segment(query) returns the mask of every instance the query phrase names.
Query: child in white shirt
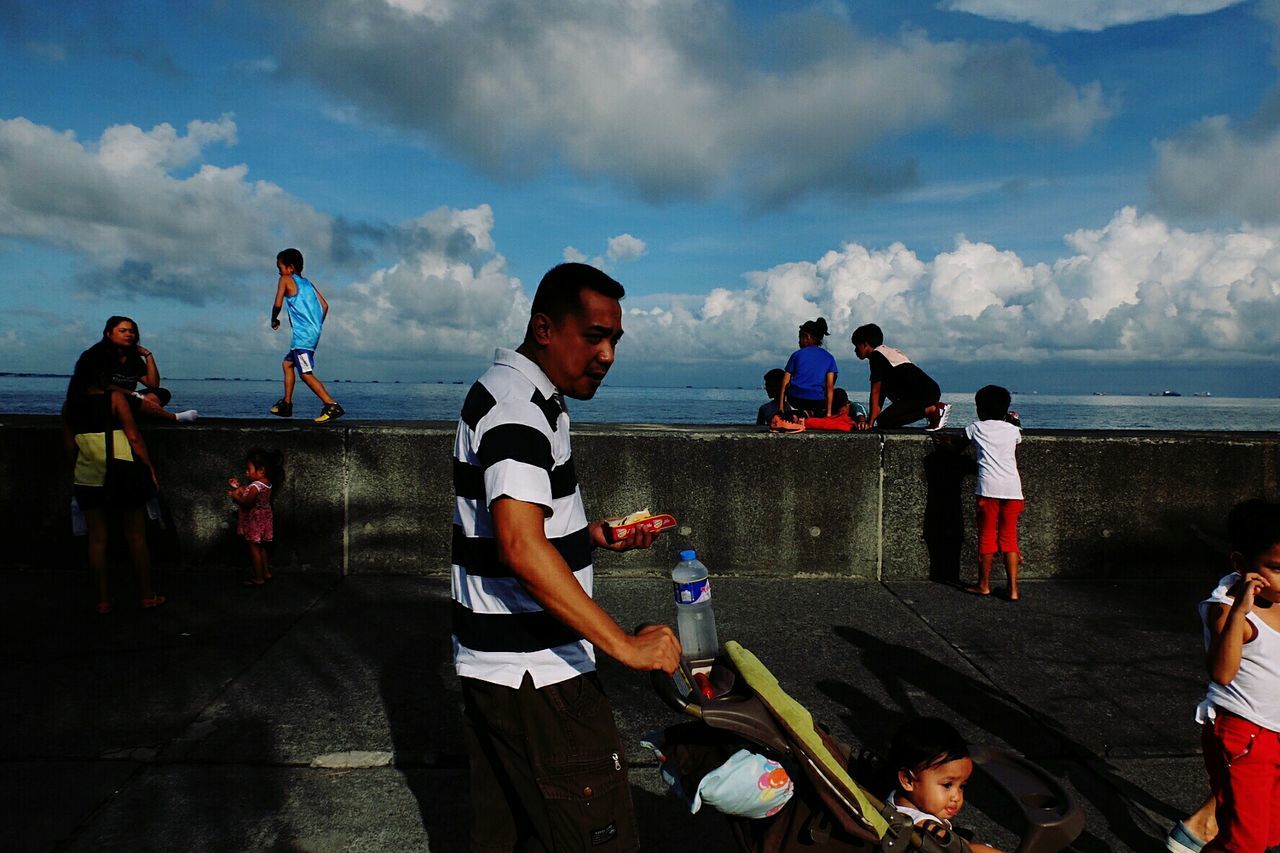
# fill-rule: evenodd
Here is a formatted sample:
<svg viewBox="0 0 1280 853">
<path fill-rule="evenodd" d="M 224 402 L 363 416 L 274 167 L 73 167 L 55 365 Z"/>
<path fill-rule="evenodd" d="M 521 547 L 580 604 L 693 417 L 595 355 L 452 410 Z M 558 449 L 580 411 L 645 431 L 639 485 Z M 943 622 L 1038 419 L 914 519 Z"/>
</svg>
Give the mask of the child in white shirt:
<svg viewBox="0 0 1280 853">
<path fill-rule="evenodd" d="M 1016 525 L 1025 505 L 1016 459 L 1016 447 L 1021 441 L 1020 422 L 1015 412 L 1010 411 L 1011 397 L 1008 389 L 988 384 L 974 395 L 979 419 L 965 428 L 965 437 L 975 446 L 978 466 L 976 519 L 978 533 L 979 577 L 976 584 L 965 587 L 966 592 L 985 596 L 991 594 L 990 577 L 995 554 L 1002 551 L 1008 580 L 1007 597 L 1011 602 L 1019 600 L 1018 575 L 1021 560 Z"/>
</svg>

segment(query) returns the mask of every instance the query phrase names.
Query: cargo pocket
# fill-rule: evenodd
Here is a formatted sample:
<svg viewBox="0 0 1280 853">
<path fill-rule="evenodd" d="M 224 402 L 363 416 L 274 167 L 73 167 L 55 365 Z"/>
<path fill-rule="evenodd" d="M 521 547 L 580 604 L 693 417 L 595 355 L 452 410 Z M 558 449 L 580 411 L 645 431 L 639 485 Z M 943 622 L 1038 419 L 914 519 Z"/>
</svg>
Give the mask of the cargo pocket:
<svg viewBox="0 0 1280 853">
<path fill-rule="evenodd" d="M 548 772 L 537 779 L 546 806 L 549 826 L 555 851 L 635 851 L 639 849 L 626 769 L 621 753 L 612 751 L 599 758 L 548 768 Z"/>
<path fill-rule="evenodd" d="M 1215 721 L 1215 733 L 1221 747 L 1225 766 L 1229 767 L 1234 763 L 1246 758 L 1253 748 L 1258 731 L 1257 726 L 1227 715 L 1220 713 Z"/>
</svg>

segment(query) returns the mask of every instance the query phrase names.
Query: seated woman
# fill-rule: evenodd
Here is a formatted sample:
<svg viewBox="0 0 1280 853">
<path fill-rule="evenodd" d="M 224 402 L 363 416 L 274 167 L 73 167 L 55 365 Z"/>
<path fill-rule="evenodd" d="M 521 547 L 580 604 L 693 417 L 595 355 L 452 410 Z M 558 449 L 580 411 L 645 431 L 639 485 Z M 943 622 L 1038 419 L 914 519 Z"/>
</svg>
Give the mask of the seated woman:
<svg viewBox="0 0 1280 853">
<path fill-rule="evenodd" d="M 110 382 L 112 388 L 125 393 L 135 415 L 174 422 L 191 422 L 196 420 L 198 412 L 192 409 L 177 413 L 168 412 L 165 408 L 170 399 L 170 392 L 160 386 L 160 376 L 153 352 L 139 344 L 140 336 L 136 323 L 129 317 L 113 316 L 106 321 L 102 339 L 80 355 L 82 360 L 89 358 L 96 361 L 100 357 L 109 358 L 112 368 Z"/>
</svg>

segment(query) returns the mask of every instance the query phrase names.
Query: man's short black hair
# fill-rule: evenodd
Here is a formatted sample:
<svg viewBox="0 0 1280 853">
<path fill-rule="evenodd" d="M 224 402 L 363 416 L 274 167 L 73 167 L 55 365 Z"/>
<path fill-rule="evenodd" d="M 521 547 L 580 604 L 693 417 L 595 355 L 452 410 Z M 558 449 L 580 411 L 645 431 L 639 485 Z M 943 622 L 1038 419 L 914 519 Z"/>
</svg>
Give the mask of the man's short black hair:
<svg viewBox="0 0 1280 853">
<path fill-rule="evenodd" d="M 580 294 L 583 289 L 589 289 L 613 299 L 620 300 L 625 296 L 625 290 L 621 284 L 599 269 L 583 263 L 568 262 L 560 264 L 550 269 L 540 281 L 531 306 L 531 314 L 543 313 L 558 325 L 567 315 L 580 311 L 582 304 Z"/>
<path fill-rule="evenodd" d="M 1011 403 L 1011 394 L 1005 387 L 994 385 L 987 385 L 977 391 L 975 395 L 975 402 L 978 418 L 982 420 L 1003 420 L 1007 417 Z"/>
<path fill-rule="evenodd" d="M 282 263 L 293 268 L 295 272 L 299 273 L 303 272 L 304 260 L 302 253 L 297 248 L 288 248 L 278 253 L 277 260 Z"/>
<path fill-rule="evenodd" d="M 1239 503 L 1232 508 L 1228 517 L 1228 528 L 1232 551 L 1239 552 L 1246 560 L 1251 561 L 1280 542 L 1280 504 L 1262 499 L 1252 499 Z"/>
<path fill-rule="evenodd" d="M 852 334 L 851 339 L 851 343 L 855 346 L 865 343 L 873 347 L 878 347 L 882 345 L 884 341 L 884 336 L 882 331 L 878 325 L 874 324 L 865 324 L 855 329 Z"/>
</svg>

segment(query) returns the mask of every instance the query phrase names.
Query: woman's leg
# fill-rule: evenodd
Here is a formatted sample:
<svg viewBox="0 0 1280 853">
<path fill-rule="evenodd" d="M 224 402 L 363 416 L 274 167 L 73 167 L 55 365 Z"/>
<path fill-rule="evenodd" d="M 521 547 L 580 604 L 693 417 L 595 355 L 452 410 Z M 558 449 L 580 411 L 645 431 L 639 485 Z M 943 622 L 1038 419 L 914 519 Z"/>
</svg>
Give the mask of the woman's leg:
<svg viewBox="0 0 1280 853">
<path fill-rule="evenodd" d="M 142 399 L 140 410 L 141 414 L 147 417 L 174 422 L 178 421 L 176 414 L 168 411 L 161 405 L 160 401 L 150 394 L 145 394 Z"/>
<path fill-rule="evenodd" d="M 86 522 L 88 538 L 88 560 L 95 577 L 98 594 L 98 607 L 101 612 L 106 612 L 111 607 L 106 558 L 108 539 L 108 529 L 105 508 L 98 507 L 83 510 Z"/>
<path fill-rule="evenodd" d="M 146 538 L 145 515 L 143 508 L 139 507 L 121 510 L 121 520 L 126 540 L 144 600 L 153 600 L 157 598 L 151 586 L 151 565 Z"/>
</svg>

